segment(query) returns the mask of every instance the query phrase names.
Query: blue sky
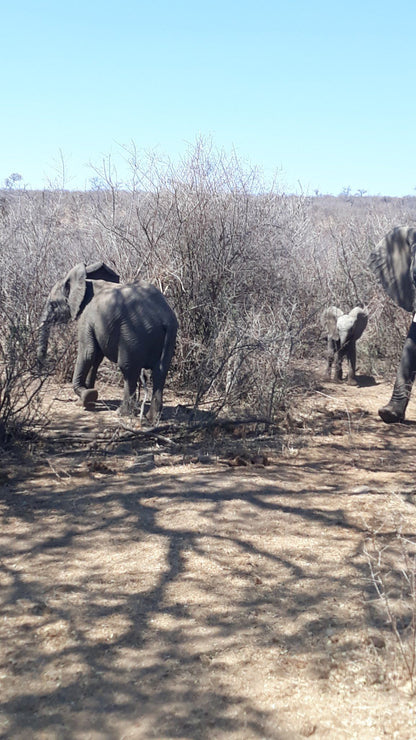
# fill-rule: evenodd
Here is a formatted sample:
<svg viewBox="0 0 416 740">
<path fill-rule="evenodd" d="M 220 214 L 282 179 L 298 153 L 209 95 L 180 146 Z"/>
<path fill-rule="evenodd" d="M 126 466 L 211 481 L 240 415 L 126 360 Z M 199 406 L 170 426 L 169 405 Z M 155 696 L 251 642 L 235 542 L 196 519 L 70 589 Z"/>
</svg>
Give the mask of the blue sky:
<svg viewBox="0 0 416 740">
<path fill-rule="evenodd" d="M 2 63 L 0 134 L 0 186 L 12 172 L 19 172 L 29 187 L 41 188 L 56 177 L 62 153 L 68 189 L 87 188 L 94 173 L 89 164 L 98 165 L 110 154 L 123 178 L 123 148 L 133 141 L 139 150 L 154 151 L 175 161 L 200 137 L 209 139 L 219 149 L 236 151 L 241 160 L 262 170 L 267 180 L 276 170 L 283 190 L 339 194 L 345 188 L 386 195 L 416 195 L 416 131 L 415 58 L 416 3 L 412 0 L 393 2 L 366 0 L 300 0 L 219 1 L 131 0 L 71 0 L 63 4 L 57 0 L 21 0 L 17 3 L 2 3 L 0 34 Z"/>
</svg>

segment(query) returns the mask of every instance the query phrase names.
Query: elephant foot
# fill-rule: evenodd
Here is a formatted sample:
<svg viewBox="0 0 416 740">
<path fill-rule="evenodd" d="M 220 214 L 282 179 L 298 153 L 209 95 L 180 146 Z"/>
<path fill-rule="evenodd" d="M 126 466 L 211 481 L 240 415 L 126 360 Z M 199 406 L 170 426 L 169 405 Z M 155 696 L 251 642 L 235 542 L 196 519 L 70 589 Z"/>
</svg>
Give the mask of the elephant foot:
<svg viewBox="0 0 416 740">
<path fill-rule="evenodd" d="M 379 409 L 378 413 L 382 420 L 387 424 L 398 423 L 402 422 L 404 419 L 404 413 L 399 412 L 391 405 L 389 404 Z"/>
<path fill-rule="evenodd" d="M 119 408 L 118 412 L 120 416 L 133 416 L 137 415 L 137 411 L 138 409 L 136 400 L 135 399 L 128 402 L 122 402 Z"/>
<path fill-rule="evenodd" d="M 145 417 L 147 422 L 150 426 L 157 426 L 159 423 L 161 418 L 162 410 L 161 408 L 157 409 L 150 407 L 149 411 L 148 412 Z"/>
<path fill-rule="evenodd" d="M 352 386 L 357 386 L 358 384 L 356 377 L 352 377 L 347 379 L 347 385 Z"/>
<path fill-rule="evenodd" d="M 98 391 L 95 389 L 86 389 L 81 392 L 81 400 L 84 407 L 85 408 L 87 408 L 95 403 L 98 397 Z"/>
</svg>

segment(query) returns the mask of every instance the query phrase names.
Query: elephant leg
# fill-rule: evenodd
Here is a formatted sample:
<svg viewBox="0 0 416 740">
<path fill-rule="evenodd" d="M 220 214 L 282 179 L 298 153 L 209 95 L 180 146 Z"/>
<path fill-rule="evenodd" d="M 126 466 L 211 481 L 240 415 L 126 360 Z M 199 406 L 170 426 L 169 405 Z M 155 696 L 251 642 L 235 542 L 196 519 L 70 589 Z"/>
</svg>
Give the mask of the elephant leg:
<svg viewBox="0 0 416 740">
<path fill-rule="evenodd" d="M 94 340 L 86 351 L 80 344 L 74 372 L 72 384 L 75 392 L 81 399 L 82 403 L 85 408 L 94 403 L 98 397 L 98 393 L 94 386 L 95 381 L 98 368 L 103 358 L 103 354 Z"/>
<path fill-rule="evenodd" d="M 154 368 L 152 373 L 153 389 L 149 412 L 148 411 L 147 417 L 148 421 L 155 426 L 159 420 L 163 404 L 163 390 L 166 378 L 167 372 L 159 367 L 155 369 Z"/>
<path fill-rule="evenodd" d="M 391 398 L 387 405 L 379 409 L 378 414 L 385 423 L 397 423 L 403 421 L 410 396 L 413 382 L 416 374 L 416 324 L 413 320 L 402 350 L 402 354 Z"/>
<path fill-rule="evenodd" d="M 147 415 L 148 422 L 154 425 L 157 424 L 160 418 L 163 405 L 163 392 L 166 379 L 171 362 L 175 347 L 176 337 L 176 325 L 173 329 L 166 331 L 163 349 L 159 362 L 152 369 L 152 374 L 153 392 L 149 411 Z"/>
<path fill-rule="evenodd" d="M 336 352 L 335 357 L 335 381 L 338 382 L 342 381 L 342 362 L 344 354 L 343 353 L 341 349 L 340 349 Z"/>
<path fill-rule="evenodd" d="M 102 361 L 104 356 L 102 352 L 99 352 L 95 357 L 92 365 L 88 373 L 86 380 L 86 389 L 93 389 L 95 385 L 96 378 L 99 366 Z"/>
<path fill-rule="evenodd" d="M 357 385 L 356 374 L 356 342 L 351 339 L 346 347 L 346 354 L 348 365 L 348 374 L 347 383 L 350 385 Z"/>
<path fill-rule="evenodd" d="M 330 337 L 328 337 L 327 344 L 327 366 L 325 376 L 329 380 L 331 377 L 331 372 L 336 352 L 336 345 L 334 340 Z"/>
<path fill-rule="evenodd" d="M 123 400 L 119 410 L 120 415 L 131 415 L 136 411 L 137 405 L 136 391 L 139 378 L 141 372 L 141 368 L 136 369 L 132 372 L 131 368 L 127 369 L 120 368 L 123 374 L 124 382 L 124 387 Z"/>
</svg>

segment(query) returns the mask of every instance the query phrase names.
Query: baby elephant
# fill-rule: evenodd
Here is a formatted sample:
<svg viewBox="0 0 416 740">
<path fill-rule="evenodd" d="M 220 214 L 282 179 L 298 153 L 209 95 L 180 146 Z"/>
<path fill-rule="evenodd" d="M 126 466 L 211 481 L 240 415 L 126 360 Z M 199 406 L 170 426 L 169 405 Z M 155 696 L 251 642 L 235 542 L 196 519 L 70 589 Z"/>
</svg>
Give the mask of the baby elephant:
<svg viewBox="0 0 416 740">
<path fill-rule="evenodd" d="M 367 325 L 368 319 L 368 314 L 367 310 L 359 306 L 354 308 L 347 314 L 343 314 L 341 310 L 333 305 L 323 311 L 321 318 L 321 322 L 327 336 L 327 362 L 326 377 L 331 379 L 331 370 L 335 359 L 335 381 L 342 381 L 342 361 L 346 356 L 348 365 L 348 376 L 347 383 L 356 385 L 356 342 L 362 335 Z"/>
</svg>

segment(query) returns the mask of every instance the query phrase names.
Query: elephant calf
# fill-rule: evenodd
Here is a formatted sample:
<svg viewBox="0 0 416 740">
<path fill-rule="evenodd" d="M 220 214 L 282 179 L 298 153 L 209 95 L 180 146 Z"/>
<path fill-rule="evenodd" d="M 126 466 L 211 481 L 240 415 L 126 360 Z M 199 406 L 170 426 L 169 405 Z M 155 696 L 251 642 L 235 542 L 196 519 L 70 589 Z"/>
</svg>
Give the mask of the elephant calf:
<svg viewBox="0 0 416 740">
<path fill-rule="evenodd" d="M 38 360 L 43 363 L 46 355 L 51 325 L 59 323 L 66 323 L 71 319 L 78 319 L 78 350 L 73 379 L 73 388 L 86 407 L 98 400 L 98 394 L 94 387 L 98 368 L 104 357 L 118 364 L 124 379 L 124 393 L 120 414 L 132 413 L 136 404 L 136 389 L 142 369 L 152 370 L 153 391 L 148 418 L 151 423 L 156 423 L 161 411 L 164 385 L 174 352 L 178 325 L 175 314 L 163 295 L 155 286 L 142 282 L 120 285 L 118 275 L 103 263 L 99 262 L 91 265 L 80 263 L 70 270 L 63 280 L 58 281 L 49 294 L 41 319 L 38 347 Z"/>
<path fill-rule="evenodd" d="M 348 364 L 348 384 L 356 384 L 356 342 L 362 335 L 367 325 L 368 319 L 368 314 L 367 310 L 358 306 L 354 308 L 347 314 L 343 314 L 341 310 L 335 306 L 331 306 L 322 313 L 321 319 L 321 323 L 327 335 L 327 362 L 326 377 L 330 379 L 332 366 L 335 360 L 335 380 L 342 381 L 342 362 L 345 356 Z"/>
</svg>

